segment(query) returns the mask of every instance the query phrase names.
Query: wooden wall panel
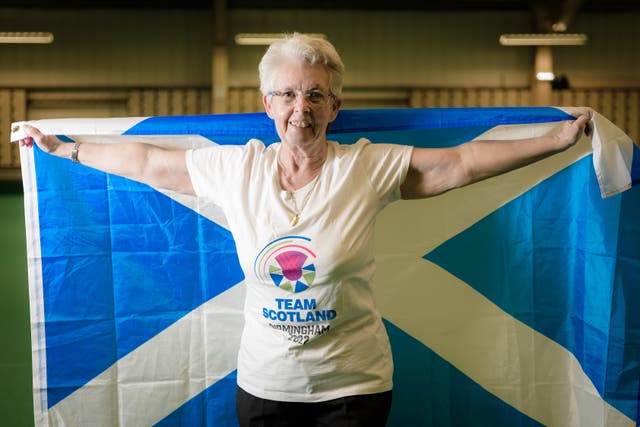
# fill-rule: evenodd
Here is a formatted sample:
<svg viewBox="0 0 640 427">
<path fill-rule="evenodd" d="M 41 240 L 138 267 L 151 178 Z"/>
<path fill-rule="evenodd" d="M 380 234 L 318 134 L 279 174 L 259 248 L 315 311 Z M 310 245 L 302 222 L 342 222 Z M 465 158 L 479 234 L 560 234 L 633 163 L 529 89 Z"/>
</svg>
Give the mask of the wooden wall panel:
<svg viewBox="0 0 640 427">
<path fill-rule="evenodd" d="M 634 141 L 640 144 L 640 90 L 636 90 L 634 91 L 630 91 L 626 99 L 627 103 L 626 108 L 625 106 L 628 120 L 628 128 L 626 129 L 628 133 Z"/>
<path fill-rule="evenodd" d="M 265 111 L 262 103 L 262 99 L 260 91 L 256 88 L 229 88 L 228 95 L 228 101 L 227 112 L 232 113 L 259 112 Z"/>
<path fill-rule="evenodd" d="M 8 167 L 12 166 L 11 143 L 10 145 L 8 135 L 10 131 L 11 117 L 12 114 L 11 109 L 12 101 L 11 103 L 12 94 L 12 90 L 0 90 L 0 123 L 2 126 L 0 133 L 2 137 L 2 142 L 0 145 L 0 167 Z"/>
<path fill-rule="evenodd" d="M 128 91 L 127 104 L 127 111 L 129 116 L 159 116 L 208 114 L 210 111 L 210 90 L 206 88 L 172 89 L 158 88 L 149 88 L 147 89 L 136 89 Z"/>
<path fill-rule="evenodd" d="M 408 106 L 415 108 L 456 107 L 479 107 L 522 106 L 527 105 L 530 97 L 528 88 L 415 88 L 410 90 L 409 101 Z"/>
<path fill-rule="evenodd" d="M 11 176 L 18 174 L 17 168 L 20 168 L 19 147 L 16 143 L 10 143 L 11 123 L 26 120 L 26 98 L 24 89 L 0 89 L 0 169 L 3 169 L 2 176 L 8 175 L 5 172 L 9 171 Z"/>
</svg>

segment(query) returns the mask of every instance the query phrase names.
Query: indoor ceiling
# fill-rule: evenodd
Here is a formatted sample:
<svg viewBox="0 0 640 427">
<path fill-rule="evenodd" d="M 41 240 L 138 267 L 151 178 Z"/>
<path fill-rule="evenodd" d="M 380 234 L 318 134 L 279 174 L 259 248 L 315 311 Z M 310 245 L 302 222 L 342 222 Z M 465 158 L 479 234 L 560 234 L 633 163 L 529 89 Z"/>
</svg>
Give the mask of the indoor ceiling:
<svg viewBox="0 0 640 427">
<path fill-rule="evenodd" d="M 543 5 L 547 8 L 558 8 L 565 4 L 579 4 L 580 11 L 595 12 L 613 12 L 640 11 L 640 1 L 636 0 L 395 0 L 382 2 L 373 0 L 321 0 L 311 1 L 289 0 L 268 1 L 262 0 L 226 0 L 229 9 L 312 9 L 373 10 L 457 10 L 480 11 L 503 10 L 531 10 L 534 3 Z M 82 9 L 130 9 L 134 8 L 173 9 L 210 9 L 216 0 L 53 0 L 2 0 L 0 8 L 42 8 L 61 9 L 65 8 Z"/>
<path fill-rule="evenodd" d="M 600 13 L 640 11 L 640 0 L 394 0 L 381 2 L 376 0 L 318 0 L 314 1 L 288 0 L 269 1 L 261 0 L 226 0 L 227 8 L 231 10 L 238 9 L 309 9 L 401 11 L 414 10 L 429 11 L 530 11 L 535 27 L 534 31 L 542 33 L 562 32 L 570 29 L 570 24 L 578 13 Z M 2 0 L 0 8 L 74 9 L 193 9 L 212 10 L 215 2 L 224 0 L 49 0 Z"/>
</svg>

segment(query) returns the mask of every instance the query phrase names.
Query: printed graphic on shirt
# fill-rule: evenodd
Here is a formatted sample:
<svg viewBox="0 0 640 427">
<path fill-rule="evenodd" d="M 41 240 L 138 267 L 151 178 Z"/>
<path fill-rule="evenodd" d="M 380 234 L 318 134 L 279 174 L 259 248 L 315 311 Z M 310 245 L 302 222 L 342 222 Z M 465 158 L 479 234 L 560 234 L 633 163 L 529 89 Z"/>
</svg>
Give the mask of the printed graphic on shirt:
<svg viewBox="0 0 640 427">
<path fill-rule="evenodd" d="M 314 261 L 317 255 L 309 248 L 311 239 L 300 236 L 286 236 L 271 242 L 260 251 L 254 263 L 254 272 L 261 281 L 271 281 L 281 289 L 293 293 L 303 292 L 312 285 L 316 275 L 316 271 Z"/>
<path fill-rule="evenodd" d="M 331 309 L 321 309 L 318 307 L 315 299 L 300 299 L 276 298 L 272 307 L 263 307 L 263 317 L 273 321 L 297 323 L 308 322 L 318 322 L 329 321 L 335 318 L 337 314 L 335 310 Z"/>
<path fill-rule="evenodd" d="M 318 325 L 298 325 L 276 324 L 270 323 L 269 326 L 274 329 L 285 332 L 288 336 L 288 340 L 294 343 L 304 345 L 311 339 L 316 336 L 322 335 L 330 330 L 330 325 L 326 324 Z"/>
<path fill-rule="evenodd" d="M 330 321 L 337 317 L 337 311 L 331 307 L 324 307 L 319 304 L 316 298 L 303 297 L 298 295 L 312 286 L 316 275 L 315 261 L 317 256 L 312 248 L 311 239 L 301 236 L 285 236 L 269 243 L 260 251 L 254 263 L 254 273 L 263 283 L 272 283 L 283 291 L 281 296 L 276 297 L 262 307 L 262 316 L 268 323 L 269 327 L 286 334 L 288 340 L 297 344 L 306 344 L 310 339 L 324 334 L 330 330 Z"/>
<path fill-rule="evenodd" d="M 332 309 L 319 309 L 315 299 L 276 298 L 271 306 L 266 306 L 262 308 L 262 316 L 269 321 L 268 326 L 287 335 L 287 339 L 292 342 L 298 344 L 306 344 L 311 339 L 317 336 L 322 335 L 330 330 L 331 326 L 328 322 L 337 316 L 337 312 Z"/>
</svg>

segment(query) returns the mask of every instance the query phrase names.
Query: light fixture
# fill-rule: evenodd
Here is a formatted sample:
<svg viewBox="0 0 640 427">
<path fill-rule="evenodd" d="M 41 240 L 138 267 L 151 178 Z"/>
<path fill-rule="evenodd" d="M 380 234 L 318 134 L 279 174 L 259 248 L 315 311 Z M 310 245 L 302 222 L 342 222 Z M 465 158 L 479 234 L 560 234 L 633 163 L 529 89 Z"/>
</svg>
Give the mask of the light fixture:
<svg viewBox="0 0 640 427">
<path fill-rule="evenodd" d="M 557 22 L 556 22 L 551 25 L 551 29 L 555 32 L 565 32 L 567 29 L 567 24 L 563 21 L 559 21 Z"/>
<path fill-rule="evenodd" d="M 235 35 L 234 40 L 236 44 L 241 45 L 269 45 L 274 42 L 280 40 L 284 38 L 284 34 L 280 33 L 240 33 Z M 326 39 L 326 35 L 322 34 L 305 34 L 313 37 L 318 37 Z"/>
<path fill-rule="evenodd" d="M 0 43 L 28 44 L 45 44 L 52 43 L 54 39 L 53 33 L 47 32 L 0 32 Z"/>
<path fill-rule="evenodd" d="M 500 36 L 499 41 L 501 45 L 508 46 L 579 46 L 587 44 L 587 34 L 553 33 L 541 33 L 539 34 L 504 34 Z"/>
<path fill-rule="evenodd" d="M 536 75 L 536 79 L 540 81 L 553 81 L 555 78 L 555 76 L 553 72 L 545 71 L 547 72 L 537 72 Z"/>
</svg>

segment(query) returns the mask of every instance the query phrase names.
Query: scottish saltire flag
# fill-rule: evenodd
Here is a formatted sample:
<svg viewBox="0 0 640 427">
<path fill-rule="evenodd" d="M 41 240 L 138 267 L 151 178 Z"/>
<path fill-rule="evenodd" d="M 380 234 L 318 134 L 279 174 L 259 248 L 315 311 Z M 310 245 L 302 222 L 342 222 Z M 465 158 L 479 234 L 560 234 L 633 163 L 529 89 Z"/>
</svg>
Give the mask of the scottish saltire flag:
<svg viewBox="0 0 640 427">
<path fill-rule="evenodd" d="M 600 115 L 595 115 L 593 138 L 584 138 L 570 150 L 520 170 L 427 200 L 395 202 L 380 215 L 376 232 L 376 294 L 392 343 L 396 371 L 391 426 L 635 426 L 639 421 L 640 367 L 640 184 L 640 151 L 625 134 Z M 220 209 L 203 201 L 137 183 L 42 153 L 37 149 L 21 151 L 29 259 L 35 416 L 37 426 L 237 426 L 234 410 L 236 356 L 242 324 L 243 280 L 232 239 Z M 449 147 L 473 139 L 510 139 L 551 133 L 572 116 L 569 108 L 465 108 L 461 109 L 342 110 L 329 138 L 351 144 L 363 135 L 375 142 L 393 142 L 425 147 Z M 269 143 L 277 140 L 272 122 L 263 114 L 37 121 L 38 128 L 73 141 L 118 142 L 140 141 L 174 147 L 202 147 L 212 144 L 244 144 L 251 136 Z M 19 124 L 14 124 L 14 140 L 20 136 Z"/>
</svg>

